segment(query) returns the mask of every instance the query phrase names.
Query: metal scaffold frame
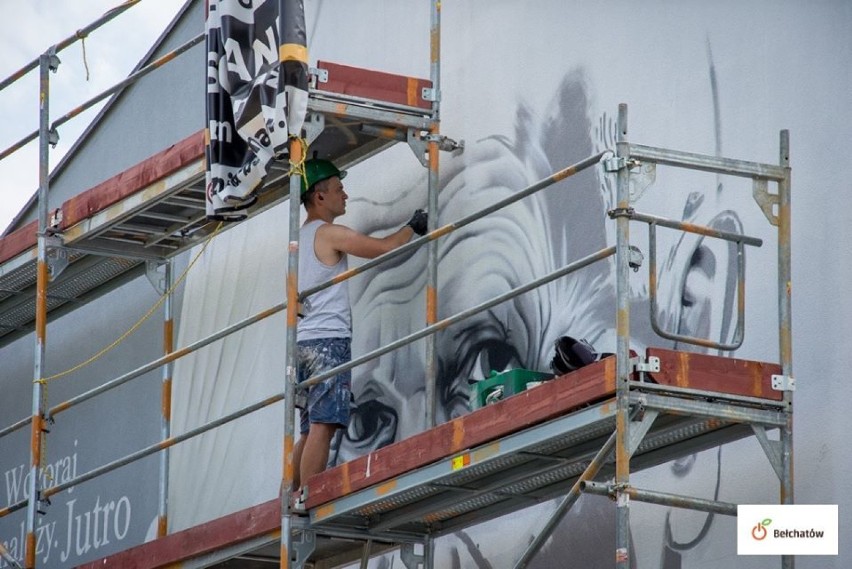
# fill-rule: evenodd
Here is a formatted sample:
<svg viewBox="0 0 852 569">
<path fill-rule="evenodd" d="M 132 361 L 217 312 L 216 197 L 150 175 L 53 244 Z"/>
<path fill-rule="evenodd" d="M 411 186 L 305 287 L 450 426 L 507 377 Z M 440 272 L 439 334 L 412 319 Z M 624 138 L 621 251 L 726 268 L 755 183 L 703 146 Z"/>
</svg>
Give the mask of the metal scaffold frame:
<svg viewBox="0 0 852 569">
<path fill-rule="evenodd" d="M 295 392 L 424 338 L 426 346 L 426 428 L 435 427 L 435 392 L 437 372 L 435 335 L 449 326 L 601 260 L 615 256 L 616 302 L 615 406 L 596 406 L 504 438 L 500 452 L 469 454 L 470 466 L 487 470 L 494 460 L 508 460 L 543 440 L 589 431 L 588 443 L 556 487 L 562 499 L 543 529 L 514 566 L 525 568 L 560 521 L 584 492 L 609 496 L 616 502 L 615 568 L 630 569 L 632 556 L 630 537 L 630 500 L 736 515 L 736 505 L 636 488 L 629 481 L 637 452 L 662 448 L 674 425 L 655 433 L 655 421 L 668 412 L 716 423 L 746 425 L 758 439 L 780 481 L 780 504 L 793 504 L 792 394 L 793 390 L 790 243 L 790 172 L 788 132 L 781 133 L 779 166 L 735 160 L 634 144 L 627 139 L 627 105 L 619 105 L 616 151 L 604 151 L 565 168 L 467 217 L 440 226 L 438 217 L 439 151 L 460 148 L 440 133 L 440 1 L 430 0 L 430 88 L 422 93 L 432 107 L 418 118 L 391 111 L 363 129 L 389 141 L 406 140 L 428 171 L 428 234 L 309 290 L 298 291 L 300 200 L 290 199 L 286 300 L 180 349 L 174 346 L 172 257 L 216 232 L 204 224 L 196 224 L 197 235 L 168 253 L 143 257 L 164 298 L 164 356 L 50 408 L 45 403 L 43 374 L 48 313 L 48 284 L 58 270 L 49 253 L 63 250 L 62 240 L 50 223 L 47 198 L 49 145 L 55 140 L 55 128 L 202 41 L 197 37 L 52 123 L 49 116 L 49 73 L 58 67 L 56 53 L 81 37 L 80 33 L 50 49 L 0 85 L 0 90 L 38 66 L 40 83 L 38 228 L 34 374 L 31 416 L 0 430 L 0 438 L 30 424 L 29 498 L 0 510 L 0 517 L 26 507 L 26 568 L 35 568 L 35 530 L 40 508 L 52 495 L 159 452 L 158 537 L 168 536 L 168 448 L 282 400 L 285 404 L 280 503 L 279 566 L 303 569 L 322 535 L 362 541 L 361 567 L 372 554 L 397 546 L 407 568 L 434 566 L 433 540 L 463 525 L 488 519 L 517 506 L 515 502 L 445 522 L 420 524 L 418 515 L 431 519 L 452 500 L 438 496 L 432 509 L 417 502 L 401 506 L 401 523 L 388 514 L 373 527 L 349 523 L 361 508 L 386 507 L 391 499 L 406 500 L 406 492 L 451 487 L 446 467 L 457 455 L 394 478 L 396 490 L 369 488 L 341 496 L 301 517 L 294 513 L 289 499 L 294 479 Z M 769 221 L 778 231 L 778 300 L 780 371 L 776 380 L 784 398 L 777 404 L 754 398 L 712 398 L 697 389 L 688 394 L 642 381 L 646 373 L 653 372 L 655 362 L 631 355 L 629 272 L 636 267 L 635 250 L 630 241 L 630 222 L 646 223 L 649 227 L 651 320 L 655 332 L 664 338 L 730 351 L 742 345 L 745 311 L 745 245 L 761 246 L 759 239 L 636 212 L 631 205 L 630 173 L 641 164 L 670 166 L 754 179 L 754 196 Z M 464 226 L 598 164 L 617 177 L 617 204 L 608 214 L 616 226 L 616 241 L 613 245 L 483 303 L 441 320 L 438 316 L 438 240 Z M 297 308 L 302 300 L 336 283 L 353 277 L 422 246 L 427 245 L 426 324 L 422 329 L 297 385 L 295 356 Z M 170 431 L 171 366 L 175 360 L 282 311 L 286 311 L 287 380 L 282 392 L 177 436 Z M 40 489 L 41 451 L 48 423 L 67 409 L 159 368 L 162 372 L 161 441 L 55 486 Z M 656 319 L 656 229 L 658 225 L 736 243 L 738 266 L 737 328 L 732 344 L 666 332 Z M 127 1 L 85 29 L 86 35 L 139 1 Z M 289 175 L 276 178 L 298 196 L 300 180 L 291 161 Z M 303 141 L 292 139 L 289 157 L 304 156 Z M 0 160 L 37 137 L 32 134 L 0 154 Z M 197 567 L 225 559 L 215 554 L 195 561 Z M 765 431 L 778 427 L 781 440 L 769 440 Z M 519 484 L 527 472 L 521 466 L 511 484 Z M 793 569 L 794 558 L 784 555 L 781 566 Z M 321 122 L 325 103 L 319 102 L 314 115 Z M 614 475 L 609 483 L 596 480 L 604 472 Z M 770 182 L 778 185 L 778 193 L 767 191 Z M 476 499 L 491 490 L 473 492 Z"/>
</svg>

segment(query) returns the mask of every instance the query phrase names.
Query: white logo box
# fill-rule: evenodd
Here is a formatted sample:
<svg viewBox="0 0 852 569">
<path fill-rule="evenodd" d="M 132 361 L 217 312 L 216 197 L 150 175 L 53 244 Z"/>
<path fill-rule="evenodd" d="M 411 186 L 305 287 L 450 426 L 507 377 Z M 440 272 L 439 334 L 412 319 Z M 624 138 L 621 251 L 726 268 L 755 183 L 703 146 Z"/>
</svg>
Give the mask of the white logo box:
<svg viewBox="0 0 852 569">
<path fill-rule="evenodd" d="M 737 555 L 838 555 L 838 505 L 772 505 L 739 505 L 737 509 Z"/>
</svg>

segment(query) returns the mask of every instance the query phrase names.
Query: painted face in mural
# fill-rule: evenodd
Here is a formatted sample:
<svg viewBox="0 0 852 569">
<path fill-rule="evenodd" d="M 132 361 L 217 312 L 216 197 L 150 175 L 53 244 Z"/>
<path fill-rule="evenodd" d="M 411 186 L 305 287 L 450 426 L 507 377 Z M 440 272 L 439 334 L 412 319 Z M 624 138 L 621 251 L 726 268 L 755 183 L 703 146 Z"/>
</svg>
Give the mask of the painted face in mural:
<svg viewBox="0 0 852 569">
<path fill-rule="evenodd" d="M 603 177 L 600 169 L 591 169 L 451 233 L 441 241 L 439 256 L 439 318 L 446 318 L 538 278 L 611 244 L 614 240 L 606 213 L 614 201 L 612 181 Z M 604 261 L 511 300 L 442 331 L 435 340 L 438 353 L 436 421 L 441 422 L 468 412 L 469 382 L 494 372 L 518 367 L 547 371 L 555 340 L 564 334 L 588 339 L 600 351 L 614 351 L 614 281 L 611 261 Z M 568 74 L 546 113 L 532 113 L 522 104 L 517 111 L 515 132 L 510 136 L 490 136 L 467 144 L 464 153 L 441 162 L 440 218 L 442 224 L 465 217 L 577 161 L 613 146 L 613 122 L 605 117 L 593 124 L 581 74 Z M 357 407 L 336 456 L 339 463 L 424 430 L 425 349 L 421 341 L 354 370 L 353 383 Z M 661 242 L 658 265 L 666 278 L 660 278 L 660 320 L 676 334 L 725 338 L 731 327 L 731 250 L 692 236 Z M 420 329 L 425 321 L 424 303 L 426 252 L 422 249 L 389 270 L 375 271 L 352 286 L 354 334 L 353 352 L 364 353 Z M 740 226 L 735 214 L 725 211 L 710 219 L 701 211 L 705 193 L 721 190 L 710 186 L 706 192 L 695 192 L 684 198 L 683 218 L 732 231 Z M 647 289 L 631 283 L 639 333 L 631 337 L 637 351 L 649 344 L 672 348 L 672 342 L 651 336 L 647 313 Z M 423 177 L 414 173 L 403 195 L 422 195 Z M 390 215 L 391 200 L 370 202 L 369 207 L 380 220 L 384 206 Z M 713 317 L 719 298 L 723 303 L 722 317 Z M 601 528 L 613 527 L 608 520 Z"/>
</svg>

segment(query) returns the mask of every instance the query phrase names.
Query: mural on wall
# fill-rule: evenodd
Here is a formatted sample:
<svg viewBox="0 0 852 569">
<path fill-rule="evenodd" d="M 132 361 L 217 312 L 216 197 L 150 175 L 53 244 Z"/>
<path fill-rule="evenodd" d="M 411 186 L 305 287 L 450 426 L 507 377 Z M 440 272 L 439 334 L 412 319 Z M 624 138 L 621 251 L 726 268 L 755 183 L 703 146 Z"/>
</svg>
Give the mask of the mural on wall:
<svg viewBox="0 0 852 569">
<path fill-rule="evenodd" d="M 614 179 L 595 167 L 454 232 L 441 241 L 439 257 L 439 318 L 444 318 L 509 291 L 614 243 L 614 228 L 606 213 L 615 203 Z M 438 375 L 436 421 L 441 422 L 468 412 L 469 381 L 486 377 L 490 372 L 518 368 L 548 370 L 555 340 L 564 335 L 587 339 L 600 351 L 614 351 L 615 285 L 612 259 L 594 265 L 486 311 L 437 335 Z M 583 70 L 567 72 L 548 109 L 535 111 L 522 102 L 517 107 L 514 134 L 469 141 L 463 154 L 443 161 L 440 195 L 441 224 L 465 217 L 575 162 L 615 146 L 615 122 L 611 115 L 592 121 Z M 658 322 L 667 332 L 729 343 L 736 323 L 737 261 L 736 245 L 683 232 L 658 245 Z M 425 367 L 422 344 L 415 344 L 353 371 L 356 407 L 350 426 L 335 454 L 338 463 L 423 431 Z M 425 287 L 426 252 L 421 251 L 400 262 L 414 263 L 418 270 L 381 269 L 353 285 L 354 352 L 364 353 L 414 331 L 426 320 L 420 307 Z M 590 528 L 596 539 L 571 539 L 572 554 L 593 567 L 611 564 L 611 547 L 601 547 L 601 540 L 614 542 L 614 513 L 607 500 L 590 501 L 582 520 L 569 512 L 557 531 L 561 535 L 581 536 L 581 528 Z M 742 225 L 735 211 L 723 208 L 724 184 L 719 178 L 687 193 L 670 192 L 683 201 L 682 220 L 742 234 Z M 632 348 L 639 350 L 650 344 L 694 351 L 705 349 L 655 336 L 649 324 L 648 289 L 632 281 Z M 672 535 L 669 511 L 663 543 L 659 543 L 661 569 L 681 569 L 681 553 L 695 547 L 708 533 L 714 517 L 708 514 L 698 535 L 682 543 Z M 452 567 L 491 567 L 464 532 L 457 533 L 458 542 L 449 546 Z M 354 194 L 350 201 L 355 208 L 379 208 L 371 217 L 381 219 L 381 210 L 390 211 L 393 200 Z M 535 565 L 544 568 L 564 557 L 565 540 L 556 540 L 541 550 Z M 693 454 L 668 465 L 675 477 L 688 477 L 696 461 Z M 647 187 L 653 183 L 653 173 L 639 171 L 633 184 Z M 714 104 L 718 99 L 714 68 L 710 57 L 710 82 Z M 418 191 L 416 179 L 402 191 L 402 200 Z M 534 534 L 517 535 L 519 553 Z M 716 110 L 716 151 L 720 153 L 720 119 Z M 633 224 L 633 236 L 645 229 Z M 665 192 L 667 188 L 653 187 L 648 192 Z"/>
</svg>

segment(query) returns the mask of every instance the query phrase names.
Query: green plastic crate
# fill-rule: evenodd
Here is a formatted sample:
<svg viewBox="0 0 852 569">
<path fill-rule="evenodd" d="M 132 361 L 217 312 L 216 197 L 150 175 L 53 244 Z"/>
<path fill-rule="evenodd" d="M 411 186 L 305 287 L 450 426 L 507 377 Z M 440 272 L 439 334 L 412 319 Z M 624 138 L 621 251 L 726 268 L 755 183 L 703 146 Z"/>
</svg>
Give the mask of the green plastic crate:
<svg viewBox="0 0 852 569">
<path fill-rule="evenodd" d="M 477 409 L 485 406 L 489 396 L 495 397 L 500 400 L 524 391 L 529 383 L 543 381 L 554 377 L 552 373 L 546 373 L 523 369 L 514 369 L 501 372 L 492 371 L 488 378 L 473 383 L 471 394 L 471 409 Z M 502 394 L 498 393 L 502 388 Z"/>
</svg>

